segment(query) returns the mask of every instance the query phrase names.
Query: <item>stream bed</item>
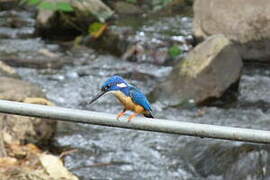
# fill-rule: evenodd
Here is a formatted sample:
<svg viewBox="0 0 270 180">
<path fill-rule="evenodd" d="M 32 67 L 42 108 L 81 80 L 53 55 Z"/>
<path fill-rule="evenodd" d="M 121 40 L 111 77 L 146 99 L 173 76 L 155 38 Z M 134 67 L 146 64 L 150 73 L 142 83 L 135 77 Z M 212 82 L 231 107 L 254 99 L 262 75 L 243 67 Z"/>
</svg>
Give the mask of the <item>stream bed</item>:
<svg viewBox="0 0 270 180">
<path fill-rule="evenodd" d="M 88 125 L 59 122 L 54 142 L 55 146 L 66 147 L 79 150 L 65 157 L 65 166 L 82 179 L 104 180 L 117 179 L 129 180 L 148 179 L 178 179 L 182 180 L 207 179 L 266 179 L 270 177 L 269 169 L 270 150 L 268 145 L 263 145 L 247 143 L 167 134 Z M 40 69 L 28 67 L 16 67 L 18 73 L 23 79 L 40 85 L 46 94 L 48 99 L 54 102 L 57 106 L 111 113 L 117 114 L 122 108 L 115 98 L 109 95 L 101 98 L 92 105 L 86 104 L 98 91 L 101 85 L 106 79 L 115 74 L 119 74 L 138 87 L 147 94 L 163 79 L 173 70 L 171 66 L 156 65 L 148 62 L 129 62 L 113 56 L 99 53 L 91 49 L 80 47 L 69 49 L 63 48 L 56 43 L 45 41 L 37 37 L 31 37 L 33 22 L 30 17 L 26 22 L 27 26 L 10 34 L 10 29 L 1 29 L 2 36 L 0 49 L 1 56 L 15 56 L 25 58 L 38 57 L 37 50 L 46 49 L 54 53 L 63 59 L 71 59 L 73 63 L 67 63 L 60 68 L 52 69 Z M 173 120 L 229 126 L 269 130 L 270 112 L 270 70 L 264 65 L 251 64 L 245 65 L 240 82 L 238 99 L 231 102 L 225 106 L 185 107 L 170 107 L 162 108 L 159 102 L 153 102 L 153 113 L 155 117 Z M 191 28 L 191 18 L 183 17 L 187 27 Z M 191 33 L 191 29 L 184 35 L 188 37 Z M 146 31 L 152 28 L 141 28 Z M 155 38 L 160 35 L 155 34 Z"/>
</svg>

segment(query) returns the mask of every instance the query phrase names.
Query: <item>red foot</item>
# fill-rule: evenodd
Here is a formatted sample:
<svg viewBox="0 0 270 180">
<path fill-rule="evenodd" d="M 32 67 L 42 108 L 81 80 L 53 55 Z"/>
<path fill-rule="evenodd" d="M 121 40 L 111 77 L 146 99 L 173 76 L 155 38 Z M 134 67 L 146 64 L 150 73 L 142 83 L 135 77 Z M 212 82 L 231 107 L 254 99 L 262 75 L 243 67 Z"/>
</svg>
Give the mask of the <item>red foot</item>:
<svg viewBox="0 0 270 180">
<path fill-rule="evenodd" d="M 116 120 L 117 119 L 118 121 L 120 117 L 124 116 L 125 112 L 122 112 L 118 113 Z"/>
<path fill-rule="evenodd" d="M 133 115 L 129 116 L 128 121 L 129 122 L 138 115 L 135 113 L 136 114 L 131 114 Z"/>
</svg>

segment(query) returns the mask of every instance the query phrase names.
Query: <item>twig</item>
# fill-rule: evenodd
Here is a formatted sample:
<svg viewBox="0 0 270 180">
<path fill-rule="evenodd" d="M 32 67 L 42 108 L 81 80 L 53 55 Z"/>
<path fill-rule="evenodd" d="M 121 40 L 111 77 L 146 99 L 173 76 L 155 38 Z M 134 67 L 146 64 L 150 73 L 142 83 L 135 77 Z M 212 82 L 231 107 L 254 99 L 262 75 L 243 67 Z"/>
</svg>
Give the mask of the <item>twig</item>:
<svg viewBox="0 0 270 180">
<path fill-rule="evenodd" d="M 78 151 L 78 149 L 70 149 L 72 150 L 68 150 L 61 153 L 59 157 L 61 159 L 65 156 L 67 155 Z"/>
</svg>

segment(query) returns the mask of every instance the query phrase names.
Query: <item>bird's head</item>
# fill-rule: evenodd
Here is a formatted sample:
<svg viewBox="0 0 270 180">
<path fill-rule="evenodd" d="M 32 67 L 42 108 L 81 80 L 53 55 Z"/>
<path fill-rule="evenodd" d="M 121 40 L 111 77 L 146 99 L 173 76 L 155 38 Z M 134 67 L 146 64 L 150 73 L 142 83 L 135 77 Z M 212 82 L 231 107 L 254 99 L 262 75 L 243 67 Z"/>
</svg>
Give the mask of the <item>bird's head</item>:
<svg viewBox="0 0 270 180">
<path fill-rule="evenodd" d="M 115 75 L 113 76 L 106 81 L 104 83 L 101 88 L 101 91 L 106 92 L 113 91 L 117 91 L 122 89 L 128 87 L 128 83 L 120 76 Z"/>
<path fill-rule="evenodd" d="M 119 91 L 123 91 L 128 88 L 129 84 L 128 86 L 128 83 L 120 76 L 115 75 L 113 76 L 103 83 L 103 84 L 101 88 L 101 92 L 90 101 L 90 105 L 92 103 L 105 94 L 110 92 Z"/>
</svg>

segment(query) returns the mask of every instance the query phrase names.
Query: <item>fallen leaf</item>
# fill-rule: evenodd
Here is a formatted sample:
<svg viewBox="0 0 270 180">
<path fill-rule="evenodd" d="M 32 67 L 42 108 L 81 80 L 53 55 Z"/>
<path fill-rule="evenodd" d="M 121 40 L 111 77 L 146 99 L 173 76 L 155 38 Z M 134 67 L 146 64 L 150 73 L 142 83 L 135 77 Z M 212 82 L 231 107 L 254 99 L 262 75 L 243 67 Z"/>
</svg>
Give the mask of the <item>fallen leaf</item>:
<svg viewBox="0 0 270 180">
<path fill-rule="evenodd" d="M 96 39 L 100 37 L 105 31 L 107 29 L 107 25 L 103 23 L 95 23 L 91 24 L 89 28 L 89 32 L 91 36 L 92 37 Z"/>
<path fill-rule="evenodd" d="M 0 167 L 14 166 L 19 164 L 18 163 L 18 162 L 16 158 L 6 157 L 2 157 L 4 158 L 0 158 Z"/>
<path fill-rule="evenodd" d="M 32 144 L 27 144 L 26 147 L 27 150 L 32 153 L 38 154 L 42 152 L 36 145 Z"/>
<path fill-rule="evenodd" d="M 55 104 L 50 101 L 46 99 L 42 98 L 36 98 L 38 97 L 34 98 L 26 97 L 28 98 L 25 98 L 23 102 L 28 103 L 35 104 L 39 104 L 51 106 L 55 106 L 53 105 Z"/>
<path fill-rule="evenodd" d="M 78 180 L 78 178 L 70 173 L 64 166 L 62 161 L 56 156 L 45 154 L 44 153 L 40 155 L 39 158 L 42 165 L 46 171 L 50 176 L 51 178 L 58 179 L 65 178 L 69 180 Z"/>
</svg>

